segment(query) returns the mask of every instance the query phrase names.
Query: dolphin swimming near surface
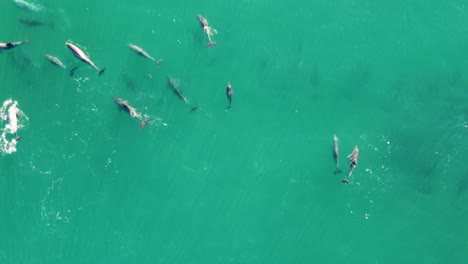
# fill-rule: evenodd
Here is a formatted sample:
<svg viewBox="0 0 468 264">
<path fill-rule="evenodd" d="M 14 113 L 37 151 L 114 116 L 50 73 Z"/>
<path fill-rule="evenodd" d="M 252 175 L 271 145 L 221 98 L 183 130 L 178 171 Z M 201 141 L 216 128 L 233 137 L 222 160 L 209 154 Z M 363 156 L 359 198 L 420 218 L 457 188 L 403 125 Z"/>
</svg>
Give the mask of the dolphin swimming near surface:
<svg viewBox="0 0 468 264">
<path fill-rule="evenodd" d="M 334 133 L 333 138 L 333 155 L 335 162 L 335 172 L 333 173 L 337 174 L 342 172 L 339 165 L 339 153 L 338 142 L 338 138 Z"/>
<path fill-rule="evenodd" d="M 19 115 L 21 112 L 22 111 L 17 108 L 18 101 L 14 101 L 12 105 L 8 108 L 8 123 L 7 127 L 8 127 L 11 134 L 16 134 L 16 133 L 18 129 L 18 119 Z"/>
<path fill-rule="evenodd" d="M 65 42 L 66 45 L 71 51 L 75 56 L 87 64 L 98 70 L 99 74 L 99 76 L 103 74 L 105 70 L 105 68 L 102 69 L 98 68 L 82 50 L 73 44 L 69 42 Z"/>
<path fill-rule="evenodd" d="M 141 121 L 142 118 L 140 114 L 137 113 L 135 108 L 131 106 L 130 106 L 128 102 L 118 97 L 114 97 L 114 100 L 118 105 L 120 107 L 126 111 L 133 117 Z"/>
<path fill-rule="evenodd" d="M 340 181 L 346 184 L 349 184 L 349 179 L 351 176 L 357 164 L 359 153 L 358 145 L 357 147 L 356 145 L 352 153 L 349 155 L 348 156 L 350 163 L 349 172 L 347 178 Z"/>
<path fill-rule="evenodd" d="M 45 58 L 53 64 L 60 67 L 65 69 L 66 67 L 58 58 L 47 54 L 45 54 Z"/>
<path fill-rule="evenodd" d="M 5 42 L 0 42 L 0 52 L 1 54 L 2 50 L 8 50 L 14 48 L 27 42 L 28 42 L 28 40 L 24 40 L 24 41 L 13 42 L 9 42 L 3 43 Z"/>
<path fill-rule="evenodd" d="M 139 47 L 133 44 L 128 44 L 129 48 L 136 52 L 138 54 L 155 62 L 158 64 L 160 64 L 163 60 L 161 59 L 157 60 L 155 59 L 146 52 L 146 51 Z"/>
<path fill-rule="evenodd" d="M 230 108 L 231 107 L 232 97 L 233 90 L 231 85 L 229 81 L 228 84 L 226 88 L 226 95 L 228 100 L 229 106 L 226 108 Z"/>
<path fill-rule="evenodd" d="M 202 16 L 203 15 L 197 15 L 197 17 L 202 27 L 208 38 L 209 42 L 207 45 L 207 47 L 216 46 L 216 43 L 211 40 L 211 36 L 212 36 L 217 33 L 217 31 L 209 26 L 207 19 Z"/>
<path fill-rule="evenodd" d="M 137 113 L 135 108 L 131 106 L 130 106 L 128 102 L 120 98 L 115 96 L 113 99 L 121 109 L 125 110 L 127 112 L 131 115 L 131 117 L 135 118 L 141 121 L 140 125 L 140 129 L 141 129 L 147 125 L 149 123 L 150 119 L 148 119 L 144 120 L 141 116 L 141 115 Z"/>
</svg>

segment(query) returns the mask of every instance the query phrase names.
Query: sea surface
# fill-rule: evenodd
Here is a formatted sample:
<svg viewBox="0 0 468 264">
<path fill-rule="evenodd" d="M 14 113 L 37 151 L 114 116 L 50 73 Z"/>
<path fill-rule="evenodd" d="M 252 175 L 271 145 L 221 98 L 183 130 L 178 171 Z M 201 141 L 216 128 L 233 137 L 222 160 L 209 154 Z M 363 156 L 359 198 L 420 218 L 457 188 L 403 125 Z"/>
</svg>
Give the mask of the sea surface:
<svg viewBox="0 0 468 264">
<path fill-rule="evenodd" d="M 21 111 L 17 135 L 23 137 L 10 152 L 2 146 L 0 157 L 0 263 L 172 263 L 269 263 L 468 263 L 468 4 L 466 0 L 429 1 L 320 0 L 158 1 L 115 1 L 1 0 L 0 5 L 0 42 L 29 40 L 24 44 L 0 54 L 0 104 L 11 99 Z M 114 95 L 128 101 L 143 118 L 152 120 L 141 130 L 139 121 L 117 107 Z M 103 75 L 74 56 L 65 45 L 65 41 L 78 45 L 99 68 L 107 68 Z M 348 186 L 340 182 L 349 172 L 348 156 L 357 144 L 361 154 Z M 217 46 L 207 47 L 208 39 L 196 17 L 201 13 L 217 33 L 211 37 Z M 156 59 L 163 59 L 160 66 L 128 49 L 129 42 L 139 46 Z M 334 133 L 339 139 L 339 165 L 344 173 L 336 174 L 332 149 Z M 174 78 L 190 103 L 180 100 L 168 85 L 167 77 Z M 5 129 L 8 122 L 6 106 L 0 128 L 9 143 L 15 137 Z M 46 61 L 44 54 L 56 56 L 67 66 L 65 70 Z M 232 108 L 227 108 L 226 87 L 229 81 L 233 87 Z M 78 66 L 73 77 L 68 71 Z"/>
</svg>

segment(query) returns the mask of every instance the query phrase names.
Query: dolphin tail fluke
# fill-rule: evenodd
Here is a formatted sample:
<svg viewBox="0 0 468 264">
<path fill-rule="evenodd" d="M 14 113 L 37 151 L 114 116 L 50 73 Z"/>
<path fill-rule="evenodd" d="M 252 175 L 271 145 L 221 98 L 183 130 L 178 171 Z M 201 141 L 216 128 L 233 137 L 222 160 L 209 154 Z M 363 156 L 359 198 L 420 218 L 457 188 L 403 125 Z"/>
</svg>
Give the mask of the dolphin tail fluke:
<svg viewBox="0 0 468 264">
<path fill-rule="evenodd" d="M 22 116 L 26 117 L 27 116 L 23 113 L 25 112 L 23 112 L 19 109 L 17 109 L 16 116 L 17 118 L 21 118 L 19 117 Z"/>
<path fill-rule="evenodd" d="M 211 41 L 207 44 L 207 48 L 208 47 L 216 46 L 216 43 Z"/>
<path fill-rule="evenodd" d="M 157 65 L 160 65 L 161 63 L 162 61 L 163 63 L 163 59 L 159 59 L 155 61 Z"/>
<path fill-rule="evenodd" d="M 103 68 L 103 69 L 99 71 L 99 76 L 100 76 L 105 72 L 106 68 Z"/>
<path fill-rule="evenodd" d="M 70 72 L 70 76 L 73 76 L 78 68 L 79 67 L 75 67 L 71 69 Z"/>
<path fill-rule="evenodd" d="M 345 184 L 349 184 L 350 183 L 348 179 L 342 179 L 341 182 Z"/>
<path fill-rule="evenodd" d="M 334 172 L 335 176 L 337 174 L 343 173 L 342 172 L 340 168 L 336 168 Z"/>
<path fill-rule="evenodd" d="M 150 121 L 150 119 L 145 119 L 147 120 L 143 120 L 140 125 L 140 129 L 143 129 Z"/>
</svg>

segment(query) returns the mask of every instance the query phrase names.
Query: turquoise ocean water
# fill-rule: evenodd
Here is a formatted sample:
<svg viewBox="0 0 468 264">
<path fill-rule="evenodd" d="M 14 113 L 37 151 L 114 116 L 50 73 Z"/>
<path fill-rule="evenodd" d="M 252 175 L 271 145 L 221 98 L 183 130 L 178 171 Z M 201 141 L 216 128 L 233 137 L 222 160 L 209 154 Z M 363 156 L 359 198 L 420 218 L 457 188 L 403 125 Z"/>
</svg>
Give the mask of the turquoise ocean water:
<svg viewBox="0 0 468 264">
<path fill-rule="evenodd" d="M 19 141 L 13 154 L 0 153 L 0 263 L 466 263 L 468 256 L 468 164 L 468 2 L 460 0 L 436 1 L 389 1 L 353 0 L 276 1 L 256 0 L 226 1 L 32 1 L 41 10 L 29 11 L 16 8 L 12 0 L 0 1 L 1 42 L 29 40 L 26 44 L 0 54 L 0 100 L 13 99 L 28 118 L 20 118 Z M 127 100 L 138 112 L 154 120 L 140 131 L 139 122 L 117 108 L 113 95 Z M 65 45 L 66 40 L 78 44 L 105 73 L 99 78 L 97 71 L 77 60 Z M 348 186 L 340 183 L 349 166 L 346 157 L 357 144 L 360 150 L 359 161 Z M 212 37 L 218 45 L 206 49 L 208 40 L 196 18 L 201 13 L 218 33 Z M 336 175 L 332 153 L 333 133 L 339 137 L 342 174 Z M 178 99 L 167 85 L 167 75 L 177 79 L 191 106 Z M 127 47 L 128 42 L 140 46 L 156 58 L 165 59 L 160 65 L 138 56 Z M 45 53 L 57 56 L 69 67 L 66 71 L 44 60 Z M 232 107 L 228 112 L 225 91 L 228 81 L 234 89 Z M 73 78 L 67 71 L 80 65 Z M 8 121 L 0 120 L 2 129 Z"/>
</svg>

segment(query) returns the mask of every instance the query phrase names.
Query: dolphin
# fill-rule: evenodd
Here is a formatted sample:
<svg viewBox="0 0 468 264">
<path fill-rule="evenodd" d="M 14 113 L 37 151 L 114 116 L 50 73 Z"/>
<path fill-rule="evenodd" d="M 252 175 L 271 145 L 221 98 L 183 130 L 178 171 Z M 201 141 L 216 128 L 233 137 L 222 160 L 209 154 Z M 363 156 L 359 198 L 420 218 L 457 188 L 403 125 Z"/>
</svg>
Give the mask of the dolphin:
<svg viewBox="0 0 468 264">
<path fill-rule="evenodd" d="M 231 85 L 229 81 L 228 84 L 226 88 L 226 94 L 229 104 L 230 105 L 226 108 L 230 108 L 231 106 L 232 98 L 232 94 L 233 90 Z"/>
<path fill-rule="evenodd" d="M 349 184 L 349 179 L 351 176 L 357 164 L 359 153 L 358 145 L 357 147 L 356 145 L 352 153 L 349 155 L 348 156 L 350 163 L 349 172 L 347 178 L 340 181 L 346 184 Z"/>
<path fill-rule="evenodd" d="M 27 40 L 23 40 L 25 41 L 11 42 L 5 42 L 7 43 L 0 42 L 0 52 L 1 54 L 2 50 L 8 50 L 14 48 L 27 42 L 29 41 Z"/>
<path fill-rule="evenodd" d="M 151 60 L 155 62 L 159 65 L 163 60 L 163 59 L 156 60 L 146 52 L 146 51 L 139 47 L 135 45 L 130 43 L 129 45 L 128 43 L 129 48 L 134 51 L 141 56 L 142 56 Z"/>
<path fill-rule="evenodd" d="M 97 70 L 98 70 L 99 74 L 99 76 L 103 74 L 105 70 L 105 68 L 101 69 L 97 67 L 83 51 L 79 48 L 73 44 L 69 42 L 65 42 L 66 45 L 71 51 L 74 55 L 85 63 L 91 66 Z"/>
<path fill-rule="evenodd" d="M 11 134 L 16 134 L 18 127 L 18 118 L 20 111 L 17 107 L 17 101 L 13 101 L 15 102 L 8 108 L 8 120 L 9 124 L 8 126 Z"/>
<path fill-rule="evenodd" d="M 114 96 L 114 100 L 120 108 L 124 110 L 130 114 L 131 116 L 132 117 L 137 119 L 142 122 L 140 124 L 140 129 L 141 129 L 148 124 L 147 123 L 151 120 L 149 119 L 144 120 L 141 116 L 141 115 L 137 113 L 135 108 L 131 106 L 130 106 L 128 102 L 118 97 Z"/>
<path fill-rule="evenodd" d="M 45 58 L 53 64 L 60 67 L 65 69 L 66 67 L 58 58 L 47 54 L 45 54 Z"/>
<path fill-rule="evenodd" d="M 167 78 L 169 87 L 170 87 L 177 96 L 187 104 L 189 104 L 189 100 L 186 98 L 182 92 L 179 87 L 178 81 L 172 77 L 168 76 Z"/>
<path fill-rule="evenodd" d="M 338 138 L 334 133 L 333 138 L 333 155 L 335 162 L 335 172 L 333 173 L 337 174 L 342 172 L 339 165 L 339 151 L 338 142 Z"/>
<path fill-rule="evenodd" d="M 207 47 L 216 46 L 216 43 L 211 40 L 211 36 L 212 36 L 217 33 L 216 29 L 211 28 L 208 23 L 207 19 L 205 18 L 201 15 L 197 15 L 197 17 L 204 31 L 208 38 L 209 42 L 207 45 Z"/>
</svg>

